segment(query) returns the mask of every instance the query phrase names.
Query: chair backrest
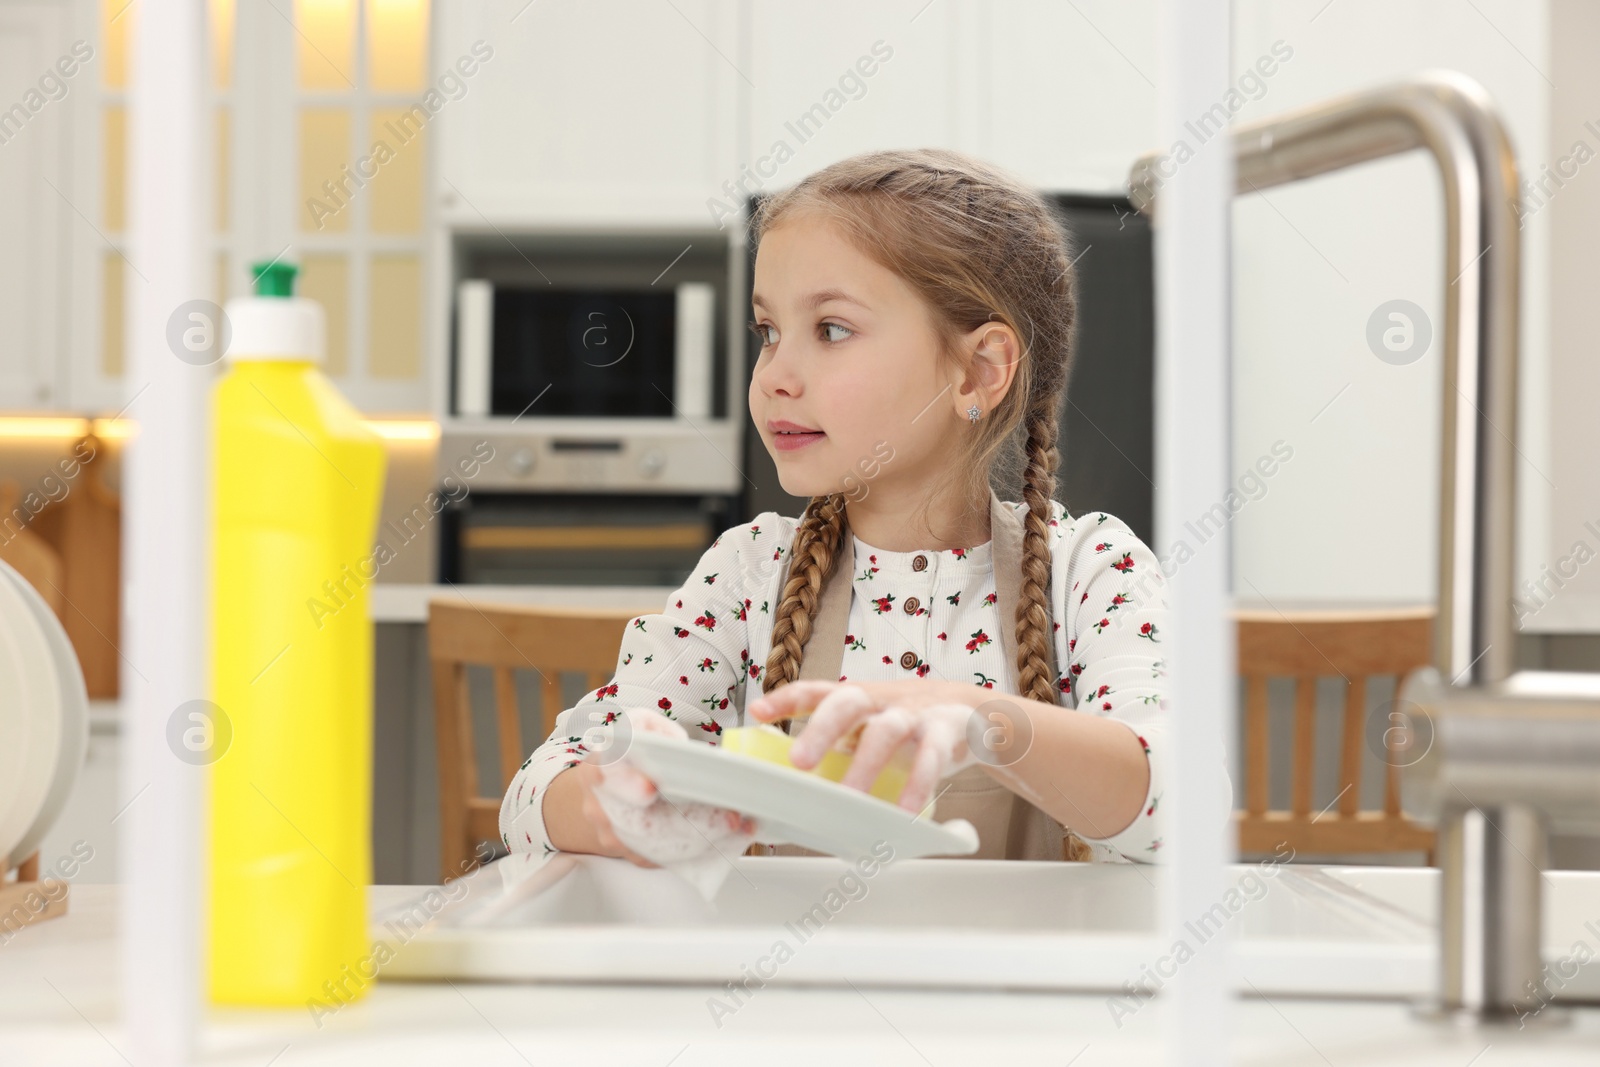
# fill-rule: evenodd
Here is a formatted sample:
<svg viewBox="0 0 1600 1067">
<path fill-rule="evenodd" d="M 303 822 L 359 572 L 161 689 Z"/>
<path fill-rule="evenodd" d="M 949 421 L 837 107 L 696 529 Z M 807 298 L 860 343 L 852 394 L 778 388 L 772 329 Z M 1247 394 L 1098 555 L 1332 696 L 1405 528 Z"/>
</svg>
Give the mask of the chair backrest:
<svg viewBox="0 0 1600 1067">
<path fill-rule="evenodd" d="M 16 524 L 14 512 L 19 510 L 20 489 L 14 481 L 0 482 L 0 557 L 31 585 L 60 619 L 64 614 L 62 563 L 59 553 L 29 526 Z"/>
<path fill-rule="evenodd" d="M 1397 687 L 1407 673 L 1432 662 L 1433 607 L 1371 611 L 1236 611 L 1238 669 L 1245 682 L 1245 810 L 1236 813 L 1240 852 L 1275 852 L 1281 844 L 1309 853 L 1426 852 L 1432 863 L 1433 834 L 1406 819 L 1400 811 L 1398 775 L 1404 755 L 1395 750 L 1413 723 L 1385 721 L 1369 733 L 1381 739 L 1385 782 L 1384 807 L 1366 812 L 1360 809 L 1363 754 L 1369 731 L 1366 712 L 1367 680 L 1373 676 L 1394 675 Z M 1340 740 L 1338 796 L 1326 811 L 1312 810 L 1317 678 L 1342 675 L 1346 684 Z M 1290 770 L 1290 809 L 1269 811 L 1268 677 L 1293 677 L 1295 685 L 1293 750 Z"/>
<path fill-rule="evenodd" d="M 585 609 L 495 604 L 454 599 L 435 599 L 429 603 L 428 639 L 434 690 L 439 786 L 442 881 L 448 881 L 472 870 L 474 850 L 483 841 L 499 842 L 498 815 L 503 795 L 527 754 L 553 732 L 555 718 L 564 708 L 560 679 L 563 672 L 583 673 L 590 691 L 605 685 L 615 670 L 625 626 L 634 616 L 659 610 L 659 605 L 624 608 Z M 484 665 L 492 670 L 500 779 L 487 794 L 480 787 L 466 667 Z M 538 739 L 525 746 L 521 728 L 514 671 L 532 670 L 540 676 L 542 726 Z"/>
</svg>

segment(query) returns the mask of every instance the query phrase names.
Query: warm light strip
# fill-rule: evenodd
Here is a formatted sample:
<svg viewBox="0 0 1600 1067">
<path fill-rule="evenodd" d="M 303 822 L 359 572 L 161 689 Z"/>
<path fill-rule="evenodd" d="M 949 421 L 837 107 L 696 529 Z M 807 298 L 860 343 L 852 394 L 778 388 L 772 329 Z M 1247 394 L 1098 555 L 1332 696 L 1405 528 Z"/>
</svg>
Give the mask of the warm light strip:
<svg viewBox="0 0 1600 1067">
<path fill-rule="evenodd" d="M 0 438 L 26 438 L 48 440 L 80 438 L 91 431 L 99 438 L 109 440 L 125 440 L 132 436 L 136 428 L 134 420 L 123 418 L 94 418 L 63 416 L 0 416 Z M 433 441 L 441 435 L 438 423 L 431 420 L 401 420 L 375 419 L 366 421 L 365 425 L 380 436 L 388 440 Z"/>
<path fill-rule="evenodd" d="M 430 420 L 389 420 L 375 419 L 366 421 L 367 428 L 388 440 L 435 441 L 440 435 L 440 428 L 437 422 Z"/>
<path fill-rule="evenodd" d="M 58 438 L 79 438 L 89 430 L 89 420 L 79 417 L 59 417 L 23 416 L 19 417 L 0 417 L 0 437 L 53 439 Z"/>
</svg>

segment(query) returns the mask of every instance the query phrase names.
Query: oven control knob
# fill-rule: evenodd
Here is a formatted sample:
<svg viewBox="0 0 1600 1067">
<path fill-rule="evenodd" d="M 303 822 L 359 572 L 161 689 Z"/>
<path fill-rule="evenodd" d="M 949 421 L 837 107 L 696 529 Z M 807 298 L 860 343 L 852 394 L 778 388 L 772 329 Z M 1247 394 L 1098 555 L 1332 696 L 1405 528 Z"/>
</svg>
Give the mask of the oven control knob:
<svg viewBox="0 0 1600 1067">
<path fill-rule="evenodd" d="M 658 449 L 651 449 L 642 455 L 639 461 L 639 468 L 642 475 L 653 478 L 659 475 L 666 465 L 665 455 Z"/>
<path fill-rule="evenodd" d="M 528 447 L 521 447 L 511 454 L 508 460 L 508 464 L 512 472 L 519 477 L 525 477 L 530 474 L 535 464 L 535 455 L 532 449 Z"/>
</svg>

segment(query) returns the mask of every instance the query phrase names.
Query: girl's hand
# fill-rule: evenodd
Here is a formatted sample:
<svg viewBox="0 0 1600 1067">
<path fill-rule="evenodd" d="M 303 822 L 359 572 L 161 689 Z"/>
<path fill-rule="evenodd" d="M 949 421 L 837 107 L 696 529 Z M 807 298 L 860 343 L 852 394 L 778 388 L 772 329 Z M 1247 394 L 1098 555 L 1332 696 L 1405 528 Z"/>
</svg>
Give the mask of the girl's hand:
<svg viewBox="0 0 1600 1067">
<path fill-rule="evenodd" d="M 898 806 L 919 813 L 927 804 L 938 781 L 980 761 L 995 764 L 1015 762 L 1010 747 L 1002 742 L 1009 721 L 1009 741 L 1013 744 L 1027 733 L 1026 714 L 1015 704 L 1013 715 L 1000 708 L 979 712 L 983 705 L 1003 701 L 991 690 L 955 683 L 919 680 L 906 682 L 835 683 L 816 681 L 793 682 L 753 701 L 747 711 L 759 722 L 810 716 L 789 753 L 793 764 L 804 769 L 814 766 L 831 746 L 855 753 L 842 784 L 866 791 L 902 745 L 914 746 L 910 775 Z"/>
<path fill-rule="evenodd" d="M 653 710 L 626 709 L 622 714 L 623 724 L 603 749 L 592 751 L 571 772 L 581 774 L 583 816 L 591 823 L 604 854 L 626 859 L 642 867 L 659 867 L 659 861 L 671 862 L 691 857 L 735 837 L 753 835 L 757 822 L 732 810 L 701 804 L 676 805 L 661 796 L 653 780 L 626 760 L 627 740 L 635 730 L 656 733 L 693 743 L 682 726 Z"/>
<path fill-rule="evenodd" d="M 624 858 L 640 867 L 655 868 L 659 865 L 628 849 L 617 835 L 596 794 L 607 772 L 606 767 L 586 759 L 561 773 L 563 777 L 571 776 L 578 784 L 581 814 L 592 829 L 598 845 L 598 854 L 616 858 Z"/>
</svg>

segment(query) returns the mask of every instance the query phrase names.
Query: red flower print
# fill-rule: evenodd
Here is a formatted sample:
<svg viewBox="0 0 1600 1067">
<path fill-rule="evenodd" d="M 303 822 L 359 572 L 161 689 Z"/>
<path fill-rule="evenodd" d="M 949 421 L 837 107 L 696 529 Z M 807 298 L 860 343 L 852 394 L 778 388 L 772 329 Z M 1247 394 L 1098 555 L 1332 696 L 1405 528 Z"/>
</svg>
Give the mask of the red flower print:
<svg viewBox="0 0 1600 1067">
<path fill-rule="evenodd" d="M 1102 684 L 1094 695 L 1096 698 L 1103 697 L 1111 691 L 1111 686 Z"/>
<path fill-rule="evenodd" d="M 994 689 L 995 679 L 989 677 L 980 672 L 974 672 L 977 679 L 977 684 L 984 688 L 989 689 Z"/>
<path fill-rule="evenodd" d="M 1112 544 L 1103 542 L 1095 545 L 1095 552 L 1098 553 L 1104 552 L 1112 548 Z"/>
<path fill-rule="evenodd" d="M 1134 564 L 1131 558 L 1131 553 L 1124 553 L 1121 559 L 1112 564 L 1112 568 L 1125 573 L 1133 570 Z"/>
<path fill-rule="evenodd" d="M 958 559 L 965 559 L 968 550 L 964 548 L 956 548 L 951 550 L 953 556 Z"/>
<path fill-rule="evenodd" d="M 891 594 L 884 597 L 878 598 L 873 601 L 874 607 L 878 614 L 884 614 L 888 612 L 895 597 Z"/>
<path fill-rule="evenodd" d="M 700 728 L 704 731 L 713 734 L 720 735 L 722 731 L 720 725 L 713 720 L 709 722 L 700 724 Z"/>
<path fill-rule="evenodd" d="M 682 599 L 676 601 L 675 608 L 681 609 L 683 605 Z"/>
<path fill-rule="evenodd" d="M 760 534 L 760 526 L 757 524 L 753 524 L 750 529 L 751 535 L 753 540 Z"/>
<path fill-rule="evenodd" d="M 615 682 L 597 689 L 595 694 L 598 700 L 610 696 L 616 696 L 618 692 L 618 686 Z"/>
<path fill-rule="evenodd" d="M 969 654 L 975 653 L 979 648 L 990 643 L 992 639 L 981 629 L 972 634 L 972 639 L 967 642 L 965 647 Z"/>
<path fill-rule="evenodd" d="M 1114 610 L 1121 605 L 1129 602 L 1127 597 L 1117 593 L 1113 598 L 1107 610 Z"/>
<path fill-rule="evenodd" d="M 678 626 L 674 626 L 674 635 L 679 638 L 686 638 L 690 632 L 686 629 Z"/>
<path fill-rule="evenodd" d="M 997 592 L 991 592 L 984 597 L 983 601 L 983 605 L 986 606 L 994 605 L 997 601 Z"/>
<path fill-rule="evenodd" d="M 719 572 L 708 575 L 704 577 L 705 584 L 710 585 L 714 584 Z"/>
<path fill-rule="evenodd" d="M 1146 623 L 1142 624 L 1138 636 L 1151 640 L 1152 642 L 1159 643 L 1157 635 L 1158 630 L 1153 623 Z"/>
<path fill-rule="evenodd" d="M 916 673 L 919 677 L 923 677 L 927 675 L 931 669 L 930 665 L 924 662 L 918 665 L 916 669 Z"/>
<path fill-rule="evenodd" d="M 1102 703 L 1102 710 L 1106 710 L 1108 711 L 1112 709 L 1112 704 L 1108 701 Z"/>
<path fill-rule="evenodd" d="M 679 682 L 686 687 L 689 683 L 687 676 L 680 676 Z"/>
<path fill-rule="evenodd" d="M 1066 676 L 1062 675 L 1058 680 L 1057 685 L 1058 690 L 1063 693 L 1067 692 L 1071 684 Z"/>
<path fill-rule="evenodd" d="M 1080 604 L 1087 600 L 1087 590 L 1080 596 Z"/>
<path fill-rule="evenodd" d="M 672 702 L 667 697 L 662 697 L 658 702 L 658 707 L 662 710 L 669 710 L 672 706 Z"/>
<path fill-rule="evenodd" d="M 891 658 L 886 655 L 882 657 L 882 662 L 885 664 L 891 664 L 892 662 Z"/>
<path fill-rule="evenodd" d="M 1102 618 L 1099 622 L 1095 623 L 1093 628 L 1098 633 L 1109 627 L 1109 619 Z"/>
<path fill-rule="evenodd" d="M 942 632 L 937 635 L 937 639 L 942 640 L 946 640 L 948 635 L 944 632 Z"/>
<path fill-rule="evenodd" d="M 1146 754 L 1150 753 L 1150 747 L 1144 737 L 1136 734 L 1136 736 Z"/>
<path fill-rule="evenodd" d="M 715 669 L 715 663 L 710 657 L 705 657 L 698 665 L 698 669 L 703 672 Z"/>
<path fill-rule="evenodd" d="M 1084 665 L 1080 663 L 1073 663 L 1070 668 L 1072 675 L 1076 676 L 1081 675 L 1084 669 Z"/>
<path fill-rule="evenodd" d="M 1069 639 L 1069 652 L 1075 649 L 1076 638 L 1071 638 L 1073 639 Z"/>
<path fill-rule="evenodd" d="M 714 630 L 717 621 L 713 613 L 708 610 L 703 616 L 698 616 L 695 620 L 695 624 L 709 631 Z"/>
<path fill-rule="evenodd" d="M 604 717 L 602 725 L 609 725 L 619 718 L 619 714 L 614 711 L 608 711 L 605 717 Z"/>
<path fill-rule="evenodd" d="M 948 603 L 954 606 L 959 606 L 960 600 L 960 593 L 958 592 L 946 597 Z"/>
</svg>

